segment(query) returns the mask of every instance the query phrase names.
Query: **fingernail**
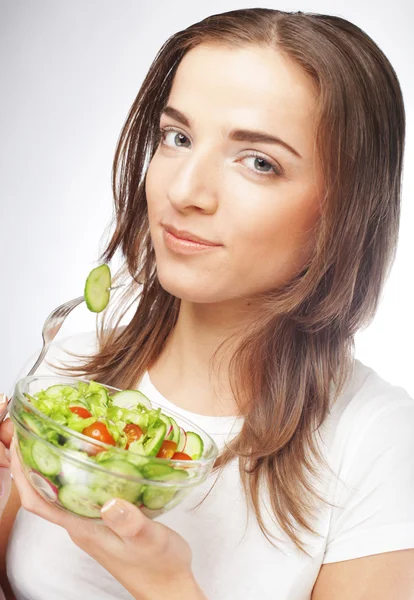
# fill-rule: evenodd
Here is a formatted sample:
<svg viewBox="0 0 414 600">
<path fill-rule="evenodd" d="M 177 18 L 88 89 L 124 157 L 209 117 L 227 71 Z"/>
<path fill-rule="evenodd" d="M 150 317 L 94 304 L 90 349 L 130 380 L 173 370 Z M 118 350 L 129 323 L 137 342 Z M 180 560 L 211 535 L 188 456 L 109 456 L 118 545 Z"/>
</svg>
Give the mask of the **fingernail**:
<svg viewBox="0 0 414 600">
<path fill-rule="evenodd" d="M 7 404 L 8 400 L 7 396 L 3 393 L 0 393 L 0 411 L 3 407 L 3 403 L 5 405 Z"/>
<path fill-rule="evenodd" d="M 112 499 L 103 506 L 100 513 L 103 513 L 107 519 L 116 524 L 122 523 L 128 519 L 130 513 L 128 509 L 126 509 L 124 505 L 117 501 L 117 499 Z"/>
</svg>

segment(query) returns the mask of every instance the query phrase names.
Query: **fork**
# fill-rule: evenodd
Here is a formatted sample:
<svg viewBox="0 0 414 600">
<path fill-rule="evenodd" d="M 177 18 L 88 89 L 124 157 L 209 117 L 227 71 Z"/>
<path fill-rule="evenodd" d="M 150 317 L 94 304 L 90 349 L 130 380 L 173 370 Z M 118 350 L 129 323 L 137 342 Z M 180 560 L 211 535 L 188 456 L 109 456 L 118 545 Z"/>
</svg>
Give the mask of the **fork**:
<svg viewBox="0 0 414 600">
<path fill-rule="evenodd" d="M 66 318 L 72 311 L 75 308 L 84 301 L 84 296 L 79 297 L 71 300 L 59 306 L 50 313 L 43 326 L 42 333 L 43 345 L 40 354 L 28 373 L 27 376 L 32 375 L 36 370 L 43 360 L 48 350 L 51 343 L 54 339 L 61 328 Z"/>
<path fill-rule="evenodd" d="M 42 330 L 43 345 L 40 353 L 36 361 L 27 374 L 28 377 L 34 373 L 45 357 L 52 342 L 61 328 L 67 316 L 79 305 L 85 300 L 83 295 L 82 295 L 59 306 L 51 312 L 45 321 Z M 8 405 L 11 401 L 11 397 L 7 402 L 4 412 L 0 416 L 0 423 L 3 421 L 7 413 Z M 108 290 L 113 290 L 123 286 L 123 284 L 111 287 Z"/>
</svg>

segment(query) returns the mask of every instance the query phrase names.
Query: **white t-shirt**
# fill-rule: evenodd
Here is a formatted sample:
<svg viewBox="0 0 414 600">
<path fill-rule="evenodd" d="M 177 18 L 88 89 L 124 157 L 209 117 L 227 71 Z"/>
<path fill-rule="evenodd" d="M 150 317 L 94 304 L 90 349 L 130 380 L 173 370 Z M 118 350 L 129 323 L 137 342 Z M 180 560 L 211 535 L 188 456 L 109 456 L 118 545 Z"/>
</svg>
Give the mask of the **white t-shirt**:
<svg viewBox="0 0 414 600">
<path fill-rule="evenodd" d="M 157 519 L 179 533 L 191 546 L 193 553 L 193 573 L 209 600 L 308 600 L 322 564 L 352 559 L 369 555 L 414 547 L 414 401 L 403 388 L 394 386 L 384 380 L 370 368 L 355 359 L 352 377 L 321 428 L 323 455 L 340 479 L 327 475 L 319 488 L 337 507 L 322 506 L 314 525 L 321 537 L 304 533 L 300 537 L 306 544 L 310 556 L 301 553 L 280 529 L 271 525 L 271 530 L 281 541 L 276 549 L 263 536 L 253 513 L 248 516 L 236 461 L 227 466 L 201 507 L 192 510 L 208 491 L 215 476 L 193 491 L 182 503 Z M 71 600 L 78 598 L 93 600 L 131 600 L 131 595 L 104 569 L 74 544 L 65 530 L 20 508 L 12 531 L 8 554 L 8 575 L 17 600 Z M 207 417 L 181 409 L 162 397 L 146 374 L 138 387 L 151 399 L 181 414 L 196 423 L 213 437 L 220 448 L 240 429 L 243 420 L 232 417 Z M 53 345 L 47 359 L 74 361 L 62 349 L 83 353 L 95 352 L 94 334 L 82 334 Z M 51 374 L 44 363 L 36 373 Z"/>
</svg>

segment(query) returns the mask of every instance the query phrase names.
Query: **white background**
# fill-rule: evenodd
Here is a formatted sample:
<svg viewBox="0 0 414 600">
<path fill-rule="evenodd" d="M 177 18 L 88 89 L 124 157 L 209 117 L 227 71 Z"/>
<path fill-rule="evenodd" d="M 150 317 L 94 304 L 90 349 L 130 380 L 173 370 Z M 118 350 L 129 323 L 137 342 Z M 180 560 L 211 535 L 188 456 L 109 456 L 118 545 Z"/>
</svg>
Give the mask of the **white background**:
<svg viewBox="0 0 414 600">
<path fill-rule="evenodd" d="M 387 55 L 398 74 L 405 98 L 407 117 L 407 132 L 401 230 L 397 258 L 378 313 L 372 325 L 357 336 L 357 357 L 380 373 L 385 379 L 402 386 L 414 395 L 413 365 L 412 276 L 414 209 L 413 205 L 414 111 L 413 71 L 414 43 L 412 34 L 414 3 L 410 0 L 387 1 L 333 0 L 259 2 L 212 0 L 205 2 L 168 0 L 149 3 L 136 0 L 0 0 L 0 221 L 1 225 L 0 248 L 1 287 L 0 306 L 0 391 L 8 391 L 22 364 L 41 344 L 41 328 L 46 317 L 57 305 L 82 293 L 85 278 L 97 260 L 112 213 L 110 175 L 116 142 L 129 108 L 157 51 L 169 36 L 208 15 L 239 8 L 256 6 L 334 14 L 351 20 L 368 33 Z M 95 317 L 82 305 L 72 314 L 59 335 L 94 329 Z"/>
</svg>

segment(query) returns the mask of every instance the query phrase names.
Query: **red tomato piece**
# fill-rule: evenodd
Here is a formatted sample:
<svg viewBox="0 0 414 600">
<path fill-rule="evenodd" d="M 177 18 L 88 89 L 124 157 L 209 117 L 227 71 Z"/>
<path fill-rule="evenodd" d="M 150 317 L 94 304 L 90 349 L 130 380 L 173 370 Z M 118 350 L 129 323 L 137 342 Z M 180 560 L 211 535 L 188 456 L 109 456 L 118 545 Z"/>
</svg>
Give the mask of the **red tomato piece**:
<svg viewBox="0 0 414 600">
<path fill-rule="evenodd" d="M 79 406 L 72 406 L 74 407 L 69 407 L 69 409 L 72 413 L 76 414 L 82 418 L 88 418 L 92 416 L 92 415 L 86 408 Z"/>
<path fill-rule="evenodd" d="M 158 458 L 169 459 L 172 457 L 175 452 L 177 448 L 177 443 L 174 442 L 169 440 L 164 440 L 159 451 L 157 455 Z"/>
<path fill-rule="evenodd" d="M 175 452 L 172 457 L 172 459 L 181 460 L 192 460 L 192 458 L 187 454 L 183 452 Z"/>
<path fill-rule="evenodd" d="M 109 432 L 105 424 L 98 421 L 87 427 L 81 432 L 85 435 L 94 439 L 100 441 L 109 445 L 113 445 L 117 444 Z"/>
<path fill-rule="evenodd" d="M 139 426 L 135 424 L 131 423 L 125 426 L 124 431 L 127 436 L 127 440 L 128 440 L 125 448 L 128 449 L 129 445 L 133 442 L 139 440 L 143 434 L 143 432 Z"/>
</svg>

